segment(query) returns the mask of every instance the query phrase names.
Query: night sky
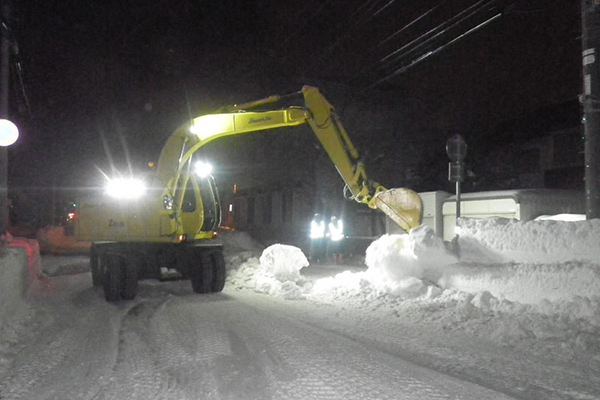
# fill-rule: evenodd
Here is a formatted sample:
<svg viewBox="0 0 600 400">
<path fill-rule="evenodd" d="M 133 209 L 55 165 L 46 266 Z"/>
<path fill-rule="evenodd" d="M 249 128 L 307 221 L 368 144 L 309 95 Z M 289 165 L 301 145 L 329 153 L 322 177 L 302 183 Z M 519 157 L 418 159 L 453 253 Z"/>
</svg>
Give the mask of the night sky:
<svg viewBox="0 0 600 400">
<path fill-rule="evenodd" d="M 478 1 L 474 0 L 417 1 L 383 0 L 326 0 L 168 1 L 69 1 L 13 2 L 11 27 L 20 49 L 21 77 L 13 70 L 11 78 L 11 117 L 20 126 L 21 138 L 9 150 L 9 189 L 36 188 L 43 192 L 54 186 L 67 189 L 100 183 L 98 169 L 109 170 L 110 161 L 122 167 L 125 159 L 140 164 L 157 158 L 164 139 L 191 115 L 212 111 L 222 105 L 298 90 L 303 83 L 317 84 L 327 96 L 327 85 L 347 85 L 355 96 L 368 100 L 375 90 L 396 94 L 403 105 L 398 111 L 405 117 L 403 139 L 388 146 L 404 152 L 403 142 L 419 139 L 425 155 L 443 148 L 449 134 L 461 133 L 472 146 L 469 151 L 483 151 L 482 146 L 500 123 L 550 105 L 572 102 L 580 92 L 581 58 L 579 0 Z M 448 42 L 502 11 L 502 16 L 454 43 Z M 441 27 L 430 41 L 423 34 Z M 418 58 L 429 52 L 434 54 L 417 63 Z"/>
</svg>

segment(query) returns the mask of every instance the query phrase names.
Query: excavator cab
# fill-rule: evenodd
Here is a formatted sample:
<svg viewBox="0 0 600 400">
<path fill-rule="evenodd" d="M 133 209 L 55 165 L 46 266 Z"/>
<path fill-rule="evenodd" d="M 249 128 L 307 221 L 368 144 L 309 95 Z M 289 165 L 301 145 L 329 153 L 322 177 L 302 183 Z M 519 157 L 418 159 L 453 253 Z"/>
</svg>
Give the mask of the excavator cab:
<svg viewBox="0 0 600 400">
<path fill-rule="evenodd" d="M 209 173 L 199 172 L 196 171 L 190 173 L 186 172 L 182 173 L 180 179 L 180 184 L 175 195 L 181 220 L 181 232 L 188 237 L 192 238 L 202 232 L 210 232 L 216 230 L 221 221 L 221 212 L 217 187 L 214 178 Z M 205 165 L 200 168 L 207 168 Z"/>
</svg>

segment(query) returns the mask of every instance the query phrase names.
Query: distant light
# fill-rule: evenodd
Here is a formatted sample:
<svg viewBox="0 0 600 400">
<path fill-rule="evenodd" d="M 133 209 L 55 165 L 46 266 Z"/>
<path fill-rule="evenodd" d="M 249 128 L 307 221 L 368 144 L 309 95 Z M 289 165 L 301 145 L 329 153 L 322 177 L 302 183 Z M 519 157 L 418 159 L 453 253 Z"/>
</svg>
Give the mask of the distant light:
<svg viewBox="0 0 600 400">
<path fill-rule="evenodd" d="M 325 225 L 324 221 L 311 220 L 310 238 L 313 239 L 320 239 L 324 237 L 325 237 Z"/>
<path fill-rule="evenodd" d="M 194 170 L 196 174 L 200 177 L 204 178 L 210 175 L 212 171 L 212 165 L 208 163 L 200 161 L 198 161 L 194 166 Z"/>
<path fill-rule="evenodd" d="M 0 146 L 9 146 L 16 142 L 17 138 L 18 140 L 19 132 L 17 126 L 12 122 L 8 120 L 4 119 L 0 119 Z"/>
<path fill-rule="evenodd" d="M 232 212 L 233 210 L 233 204 L 229 204 L 229 212 Z"/>
<path fill-rule="evenodd" d="M 456 235 L 460 235 L 462 230 L 460 226 L 455 226 L 455 227 L 454 231 Z"/>
<path fill-rule="evenodd" d="M 146 164 L 151 168 L 153 168 L 155 165 L 155 163 L 151 161 Z"/>
<path fill-rule="evenodd" d="M 343 239 L 344 239 L 344 229 L 343 222 L 341 219 L 333 220 L 328 224 L 330 239 L 333 241 L 339 241 Z"/>
<path fill-rule="evenodd" d="M 114 179 L 108 181 L 106 188 L 106 192 L 110 197 L 122 199 L 133 199 L 141 197 L 145 192 L 146 188 L 144 182 L 138 179 Z"/>
<path fill-rule="evenodd" d="M 68 220 L 73 220 L 75 218 L 76 214 L 74 212 L 70 212 L 67 214 Z"/>
</svg>

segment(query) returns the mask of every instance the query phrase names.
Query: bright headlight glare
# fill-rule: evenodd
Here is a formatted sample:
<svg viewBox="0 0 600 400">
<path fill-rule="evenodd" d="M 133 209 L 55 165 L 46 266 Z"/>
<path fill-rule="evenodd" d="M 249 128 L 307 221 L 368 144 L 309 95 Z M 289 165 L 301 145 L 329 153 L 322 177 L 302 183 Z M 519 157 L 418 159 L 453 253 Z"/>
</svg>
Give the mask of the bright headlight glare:
<svg viewBox="0 0 600 400">
<path fill-rule="evenodd" d="M 206 177 L 210 175 L 212 171 L 212 165 L 208 163 L 200 161 L 197 161 L 194 166 L 194 170 L 197 175 L 201 177 Z"/>
<path fill-rule="evenodd" d="M 190 131 L 198 136 L 200 140 L 205 140 L 213 136 L 234 131 L 234 116 L 226 114 L 208 114 L 194 119 L 192 124 L 190 127 Z"/>
<path fill-rule="evenodd" d="M 145 192 L 146 188 L 144 182 L 138 179 L 114 179 L 108 181 L 106 188 L 106 194 L 113 198 L 126 199 L 132 199 L 141 197 Z"/>
</svg>

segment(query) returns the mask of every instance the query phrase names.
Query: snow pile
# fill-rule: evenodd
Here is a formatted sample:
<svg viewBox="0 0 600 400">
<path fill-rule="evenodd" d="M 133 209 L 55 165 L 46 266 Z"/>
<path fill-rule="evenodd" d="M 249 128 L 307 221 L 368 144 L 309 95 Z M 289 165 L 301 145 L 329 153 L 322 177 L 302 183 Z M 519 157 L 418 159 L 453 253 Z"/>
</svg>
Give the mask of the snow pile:
<svg viewBox="0 0 600 400">
<path fill-rule="evenodd" d="M 596 219 L 573 222 L 549 219 L 523 222 L 517 220 L 500 218 L 480 219 L 470 219 L 464 218 L 460 220 L 461 229 L 459 241 L 462 262 L 491 263 L 506 263 L 510 262 L 523 263 L 589 262 L 598 262 L 600 253 L 598 246 L 600 242 L 600 220 Z"/>
<path fill-rule="evenodd" d="M 442 276 L 448 266 L 458 262 L 457 256 L 448 250 L 442 239 L 438 237 L 430 227 L 421 226 L 406 234 L 384 235 L 372 243 L 366 250 L 365 264 L 369 267 L 365 272 L 352 273 L 348 271 L 339 274 L 334 277 L 322 279 L 316 282 L 308 295 L 313 299 L 325 300 L 329 302 L 344 301 L 353 301 L 371 303 L 377 299 L 388 297 L 403 299 L 409 299 L 423 296 L 427 298 L 437 297 L 441 291 L 435 282 Z"/>
<path fill-rule="evenodd" d="M 466 292 L 475 293 L 485 290 L 500 298 L 527 304 L 537 304 L 545 300 L 556 301 L 573 301 L 578 298 L 585 297 L 592 298 L 600 294 L 600 265 L 596 264 L 575 262 L 538 264 L 534 263 L 478 264 L 470 262 L 451 265 L 437 283 L 444 288 L 456 288 Z"/>
<path fill-rule="evenodd" d="M 26 300 L 26 294 L 34 280 L 38 279 L 41 275 L 37 242 L 27 239 L 10 237 L 6 247 L 0 247 L 0 339 L 0 370 L 11 361 L 6 355 L 22 333 L 25 323 L 32 318 L 33 312 Z"/>
<path fill-rule="evenodd" d="M 264 249 L 263 245 L 249 235 L 247 232 L 221 228 L 218 232 L 218 235 L 214 241 L 223 245 L 224 256 L 227 268 L 230 275 L 242 265 L 251 260 L 258 258 Z"/>
<path fill-rule="evenodd" d="M 367 248 L 365 263 L 369 267 L 365 276 L 378 289 L 397 297 L 412 297 L 421 293 L 426 288 L 422 280 L 435 281 L 443 274 L 444 268 L 458 261 L 456 255 L 448 251 L 442 239 L 438 237 L 432 229 L 426 226 L 421 226 L 411 231 L 409 235 L 385 235 L 374 242 Z"/>
<path fill-rule="evenodd" d="M 263 251 L 260 260 L 261 267 L 267 274 L 271 274 L 278 280 L 283 282 L 288 281 L 296 282 L 300 280 L 300 269 L 310 265 L 302 250 L 294 246 L 279 244 L 274 244 Z"/>
<path fill-rule="evenodd" d="M 259 260 L 255 259 L 244 262 L 230 278 L 237 289 L 250 288 L 256 291 L 291 299 L 305 298 L 323 303 L 352 305 L 363 308 L 393 308 L 417 307 L 415 313 L 424 319 L 442 313 L 455 322 L 477 326 L 484 320 L 489 334 L 504 342 L 526 337 L 541 338 L 562 338 L 566 346 L 585 348 L 600 345 L 600 338 L 595 333 L 600 326 L 600 264 L 600 246 L 591 244 L 600 234 L 600 221 L 563 222 L 550 219 L 530 222 L 494 218 L 486 220 L 464 220 L 462 234 L 458 241 L 459 254 L 449 250 L 452 246 L 442 241 L 430 228 L 422 226 L 405 235 L 385 235 L 372 243 L 366 251 L 367 270 L 358 272 L 347 271 L 311 282 L 298 278 L 305 259 L 298 249 L 279 245 Z M 429 311 L 423 315 L 423 306 Z"/>
<path fill-rule="evenodd" d="M 244 251 L 262 252 L 265 247 L 246 232 L 227 229 L 219 229 L 217 238 L 215 239 L 218 243 L 225 244 L 224 250 L 230 253 L 234 253 Z"/>
<path fill-rule="evenodd" d="M 304 298 L 302 287 L 298 285 L 303 281 L 299 271 L 310 264 L 302 250 L 294 246 L 279 244 L 275 244 L 265 249 L 259 259 L 253 257 L 244 261 L 229 274 L 228 278 L 228 282 L 237 288 L 249 288 L 258 292 L 276 296 L 288 299 L 299 299 Z"/>
<path fill-rule="evenodd" d="M 20 248 L 24 249 L 27 258 L 27 262 L 26 266 L 29 279 L 28 284 L 39 278 L 42 274 L 40 259 L 40 250 L 38 242 L 36 240 L 19 237 L 13 237 L 10 233 L 2 236 L 8 248 Z M 24 291 L 26 288 L 20 288 Z"/>
</svg>

